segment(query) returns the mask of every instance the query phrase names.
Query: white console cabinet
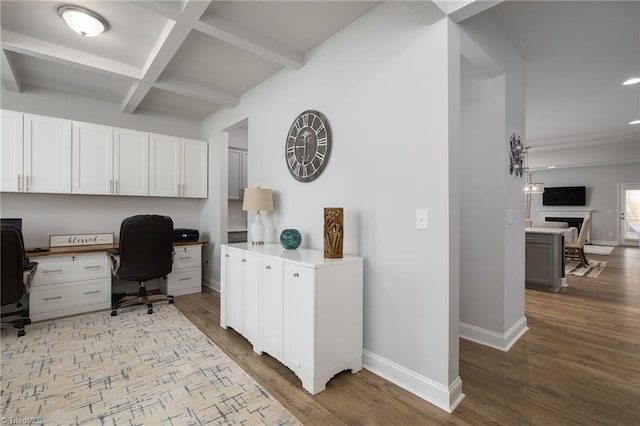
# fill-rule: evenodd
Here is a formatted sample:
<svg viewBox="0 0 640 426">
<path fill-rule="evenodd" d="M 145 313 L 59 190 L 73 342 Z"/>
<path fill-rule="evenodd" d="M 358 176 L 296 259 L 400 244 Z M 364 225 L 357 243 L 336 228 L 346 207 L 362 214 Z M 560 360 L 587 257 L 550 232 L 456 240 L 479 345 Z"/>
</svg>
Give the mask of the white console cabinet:
<svg viewBox="0 0 640 426">
<path fill-rule="evenodd" d="M 232 327 L 251 342 L 256 353 L 267 352 L 288 367 L 301 379 L 303 387 L 313 395 L 325 389 L 327 383 L 335 374 L 348 369 L 355 373 L 362 368 L 363 258 L 348 255 L 341 259 L 324 259 L 322 251 L 306 249 L 287 250 L 276 244 L 257 246 L 240 243 L 222 246 L 221 297 L 221 324 L 223 328 Z"/>
<path fill-rule="evenodd" d="M 31 321 L 36 321 L 110 308 L 111 301 L 111 273 L 106 253 L 93 253 L 69 255 L 39 257 L 31 259 L 39 264 L 31 286 L 29 295 L 30 317 Z"/>
</svg>

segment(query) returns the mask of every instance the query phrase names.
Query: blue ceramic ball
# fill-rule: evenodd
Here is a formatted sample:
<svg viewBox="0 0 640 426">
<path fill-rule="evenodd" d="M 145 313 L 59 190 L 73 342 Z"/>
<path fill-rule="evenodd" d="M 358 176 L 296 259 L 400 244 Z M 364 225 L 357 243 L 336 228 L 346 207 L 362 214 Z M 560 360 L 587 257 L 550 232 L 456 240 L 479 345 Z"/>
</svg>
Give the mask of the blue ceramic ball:
<svg viewBox="0 0 640 426">
<path fill-rule="evenodd" d="M 299 247 L 301 243 L 302 238 L 300 232 L 296 229 L 284 229 L 280 235 L 280 241 L 282 246 L 286 249 L 295 249 Z"/>
</svg>

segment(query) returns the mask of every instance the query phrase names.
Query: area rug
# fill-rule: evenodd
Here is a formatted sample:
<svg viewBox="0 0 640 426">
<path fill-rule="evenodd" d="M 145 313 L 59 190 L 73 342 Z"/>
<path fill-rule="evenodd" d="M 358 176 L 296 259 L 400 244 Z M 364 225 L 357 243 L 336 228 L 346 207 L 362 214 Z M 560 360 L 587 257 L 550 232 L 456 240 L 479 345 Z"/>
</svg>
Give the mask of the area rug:
<svg viewBox="0 0 640 426">
<path fill-rule="evenodd" d="M 1 399 L 2 409 L 0 416 L 11 424 L 28 422 L 58 425 L 200 425 L 204 424 L 285 425 L 300 424 L 297 419 L 250 377 L 172 305 L 156 305 L 152 316 L 143 308 L 120 311 L 116 317 L 111 317 L 107 311 L 31 324 L 26 329 L 26 336 L 17 338 L 15 329 L 2 329 Z"/>
<path fill-rule="evenodd" d="M 605 255 L 610 255 L 614 248 L 613 246 L 605 246 L 589 245 L 585 245 L 584 247 L 584 251 L 586 254 Z"/>
<path fill-rule="evenodd" d="M 585 267 L 577 261 L 573 260 L 566 260 L 565 269 L 565 274 L 568 275 L 579 276 L 583 277 L 596 278 L 602 271 L 606 267 L 607 263 L 606 261 L 589 260 L 589 266 Z"/>
</svg>

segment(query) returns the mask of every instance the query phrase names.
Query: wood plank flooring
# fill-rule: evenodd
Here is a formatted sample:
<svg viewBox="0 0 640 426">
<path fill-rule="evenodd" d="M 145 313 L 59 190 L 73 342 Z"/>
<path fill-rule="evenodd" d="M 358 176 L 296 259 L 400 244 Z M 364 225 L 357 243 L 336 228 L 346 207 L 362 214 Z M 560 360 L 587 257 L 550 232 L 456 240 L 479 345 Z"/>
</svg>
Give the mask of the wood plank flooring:
<svg viewBox="0 0 640 426">
<path fill-rule="evenodd" d="M 244 338 L 231 329 L 225 330 L 219 326 L 219 294 L 206 288 L 202 294 L 176 297 L 176 306 L 226 353 L 305 425 L 544 425 L 640 425 L 640 249 L 616 247 L 610 256 L 588 255 L 589 259 L 608 261 L 607 266 L 597 279 L 568 276 L 569 286 L 556 294 L 526 289 L 526 314 L 530 330 L 506 353 L 464 340 L 460 344 L 460 372 L 466 397 L 453 414 L 449 414 L 366 370 L 353 375 L 344 371 L 329 382 L 325 391 L 313 397 L 303 390 L 299 380 L 292 372 L 268 355 L 257 356 Z"/>
</svg>

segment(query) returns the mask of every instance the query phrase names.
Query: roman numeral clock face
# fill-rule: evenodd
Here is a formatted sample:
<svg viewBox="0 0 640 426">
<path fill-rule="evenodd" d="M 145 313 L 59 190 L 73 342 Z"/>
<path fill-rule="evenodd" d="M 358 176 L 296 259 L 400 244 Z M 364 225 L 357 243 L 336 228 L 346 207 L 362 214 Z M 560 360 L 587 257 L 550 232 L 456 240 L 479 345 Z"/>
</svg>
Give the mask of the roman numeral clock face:
<svg viewBox="0 0 640 426">
<path fill-rule="evenodd" d="M 287 135 L 286 148 L 285 152 L 287 165 L 289 171 L 296 180 L 303 182 L 308 182 L 317 178 L 321 173 L 327 162 L 330 153 L 331 137 L 329 126 L 325 117 L 317 111 L 309 110 L 301 113 L 294 121 Z"/>
</svg>

